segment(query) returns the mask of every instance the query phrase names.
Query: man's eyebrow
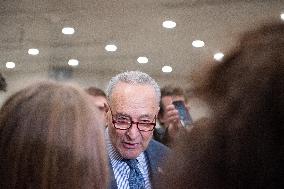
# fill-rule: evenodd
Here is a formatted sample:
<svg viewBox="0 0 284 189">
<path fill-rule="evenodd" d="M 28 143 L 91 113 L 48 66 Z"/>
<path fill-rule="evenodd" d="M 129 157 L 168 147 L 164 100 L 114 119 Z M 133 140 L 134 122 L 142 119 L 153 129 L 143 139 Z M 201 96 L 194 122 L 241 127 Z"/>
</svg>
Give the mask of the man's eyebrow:
<svg viewBox="0 0 284 189">
<path fill-rule="evenodd" d="M 147 114 L 142 114 L 144 115 L 139 116 L 139 119 L 146 118 L 151 118 L 151 116 Z"/>
<path fill-rule="evenodd" d="M 127 114 L 123 113 L 116 113 L 116 118 L 118 116 L 122 116 L 126 117 L 131 118 L 131 116 Z"/>
<path fill-rule="evenodd" d="M 133 119 L 130 115 L 123 113 L 118 113 L 114 116 L 118 117 L 121 116 L 126 117 L 132 120 Z M 140 115 L 138 118 L 138 120 L 148 118 L 146 119 L 150 119 L 152 117 L 148 114 L 142 114 L 144 115 Z"/>
</svg>

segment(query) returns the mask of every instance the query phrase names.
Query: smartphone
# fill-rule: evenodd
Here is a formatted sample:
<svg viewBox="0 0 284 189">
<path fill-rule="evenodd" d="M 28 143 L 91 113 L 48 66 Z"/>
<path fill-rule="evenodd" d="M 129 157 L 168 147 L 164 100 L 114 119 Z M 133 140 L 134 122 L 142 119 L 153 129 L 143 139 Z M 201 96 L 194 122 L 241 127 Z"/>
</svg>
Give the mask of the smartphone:
<svg viewBox="0 0 284 189">
<path fill-rule="evenodd" d="M 173 101 L 173 103 L 176 109 L 178 110 L 181 122 L 181 124 L 185 127 L 189 127 L 192 123 L 192 119 L 188 111 L 188 110 L 185 105 L 184 101 Z"/>
</svg>

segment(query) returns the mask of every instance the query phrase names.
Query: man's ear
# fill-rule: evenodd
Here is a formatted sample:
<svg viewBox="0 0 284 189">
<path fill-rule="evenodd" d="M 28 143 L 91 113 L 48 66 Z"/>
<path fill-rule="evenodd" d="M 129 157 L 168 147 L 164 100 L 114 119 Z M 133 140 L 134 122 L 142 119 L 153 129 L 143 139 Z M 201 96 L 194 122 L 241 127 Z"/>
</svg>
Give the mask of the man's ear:
<svg viewBox="0 0 284 189">
<path fill-rule="evenodd" d="M 105 124 L 105 128 L 108 127 L 109 119 L 108 115 L 109 117 L 108 113 L 111 114 L 109 113 L 110 109 L 109 107 L 105 102 L 104 104 L 104 108 L 105 114 L 104 112 L 105 122 L 106 120 Z"/>
<path fill-rule="evenodd" d="M 104 105 L 104 110 L 106 114 L 109 110 L 109 107 L 105 102 Z"/>
<path fill-rule="evenodd" d="M 158 118 L 160 111 L 160 105 L 157 109 L 157 114 L 156 114 Z"/>
<path fill-rule="evenodd" d="M 157 118 L 160 123 L 164 123 L 165 122 L 164 117 L 160 111 L 159 110 L 157 117 Z"/>
</svg>

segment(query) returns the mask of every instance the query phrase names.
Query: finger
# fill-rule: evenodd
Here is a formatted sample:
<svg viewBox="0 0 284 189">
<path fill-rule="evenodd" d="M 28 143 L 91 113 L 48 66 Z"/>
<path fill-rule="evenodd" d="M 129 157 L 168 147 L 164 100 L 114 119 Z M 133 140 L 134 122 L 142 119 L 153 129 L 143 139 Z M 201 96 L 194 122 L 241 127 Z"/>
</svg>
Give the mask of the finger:
<svg viewBox="0 0 284 189">
<path fill-rule="evenodd" d="M 176 110 L 175 106 L 172 104 L 168 105 L 167 105 L 165 109 L 167 111 L 171 111 Z"/>
</svg>

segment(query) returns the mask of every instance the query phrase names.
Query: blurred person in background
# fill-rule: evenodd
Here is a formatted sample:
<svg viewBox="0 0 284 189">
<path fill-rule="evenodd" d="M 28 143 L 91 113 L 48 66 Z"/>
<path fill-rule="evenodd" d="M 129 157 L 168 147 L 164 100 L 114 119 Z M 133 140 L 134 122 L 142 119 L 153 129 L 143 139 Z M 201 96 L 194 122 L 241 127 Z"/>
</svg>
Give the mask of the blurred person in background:
<svg viewBox="0 0 284 189">
<path fill-rule="evenodd" d="M 157 83 L 148 74 L 138 71 L 130 71 L 121 73 L 112 78 L 107 87 L 107 93 L 109 105 L 108 118 L 108 126 L 105 133 L 108 153 L 110 161 L 110 168 L 111 183 L 110 188 L 115 189 L 127 188 L 132 189 L 147 189 L 152 188 L 152 182 L 153 178 L 159 171 L 161 165 L 169 152 L 168 148 L 162 144 L 152 139 L 153 131 L 156 124 L 156 118 L 159 110 L 160 94 L 160 89 Z"/>
<path fill-rule="evenodd" d="M 3 75 L 0 73 L 0 91 L 4 91 L 5 92 L 7 88 L 7 84 L 5 79 Z"/>
<path fill-rule="evenodd" d="M 173 104 L 173 101 L 182 101 L 185 105 L 187 100 L 186 98 L 183 89 L 179 87 L 168 86 L 164 86 L 166 87 L 161 88 L 161 94 L 160 109 L 158 115 L 158 122 L 159 124 L 155 127 L 154 134 L 154 139 L 170 147 L 172 146 L 176 137 L 178 137 L 178 133 L 185 128 L 183 126 L 181 123 L 180 117 L 178 111 Z"/>
<path fill-rule="evenodd" d="M 81 188 L 83 189 L 106 188 L 108 183 L 108 163 L 106 153 L 102 123 L 101 119 L 103 116 L 98 110 L 91 105 L 89 97 L 84 90 L 70 84 L 59 84 L 47 81 L 34 84 L 19 91 L 6 100 L 0 111 L 0 188 L 5 188 L 9 189 L 20 188 L 56 189 L 61 188 L 76 189 Z"/>
<path fill-rule="evenodd" d="M 269 188 L 273 189 L 284 188 L 284 138 L 284 52 L 284 23 L 278 23 L 264 25 L 256 30 L 250 31 L 242 36 L 239 46 L 226 56 L 223 62 L 212 64 L 206 73 L 196 78 L 196 94 L 207 102 L 211 109 L 211 117 L 207 120 L 196 125 L 179 140 L 179 144 L 175 147 L 174 152 L 167 165 L 163 175 L 157 182 L 158 188 L 217 188 Z"/>
<path fill-rule="evenodd" d="M 106 113 L 108 110 L 108 106 L 107 99 L 106 95 L 104 91 L 96 87 L 90 87 L 84 90 L 91 96 L 91 99 L 95 106 L 102 112 L 103 112 L 104 116 L 103 121 L 104 121 L 104 125 L 106 128 Z"/>
</svg>

